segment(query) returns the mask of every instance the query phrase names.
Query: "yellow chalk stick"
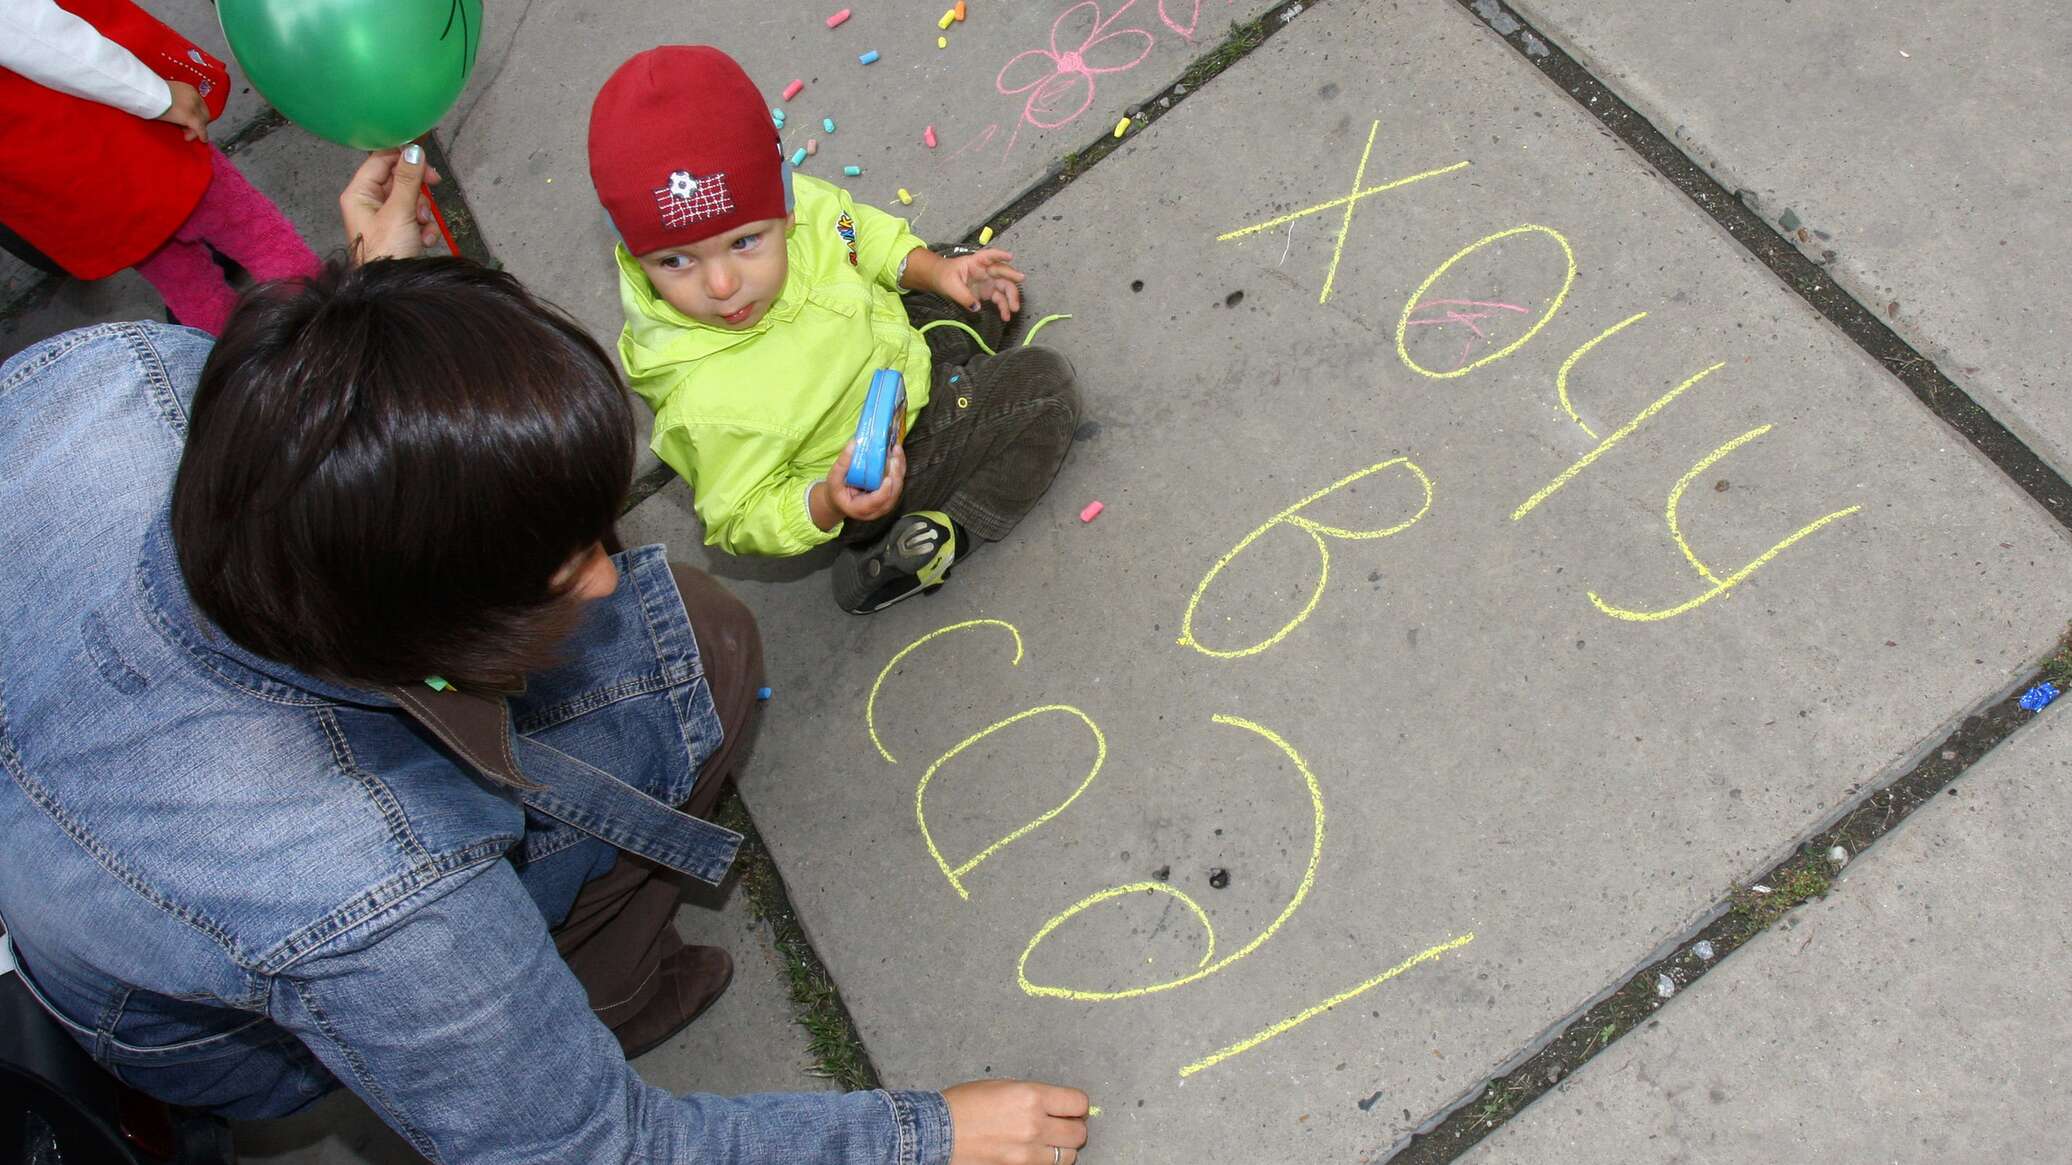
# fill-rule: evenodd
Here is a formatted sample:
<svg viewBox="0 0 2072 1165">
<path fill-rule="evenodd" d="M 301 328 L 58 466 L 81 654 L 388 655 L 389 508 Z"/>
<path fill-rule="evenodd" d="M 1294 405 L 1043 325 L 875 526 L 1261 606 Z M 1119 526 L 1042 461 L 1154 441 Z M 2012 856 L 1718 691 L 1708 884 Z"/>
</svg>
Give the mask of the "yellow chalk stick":
<svg viewBox="0 0 2072 1165">
<path fill-rule="evenodd" d="M 948 41 L 946 37 L 939 36 L 937 41 L 938 49 L 946 49 L 948 45 Z"/>
<path fill-rule="evenodd" d="M 993 231 L 990 226 L 986 226 L 981 231 L 979 235 L 979 242 L 981 246 L 989 244 L 993 236 Z"/>
<path fill-rule="evenodd" d="M 1113 132 L 1113 136 L 1118 139 L 1124 137 L 1131 125 L 1131 118 L 1125 117 L 1118 121 Z"/>
<path fill-rule="evenodd" d="M 945 11 L 937 23 L 940 29 L 947 30 L 955 20 L 955 12 L 953 8 Z"/>
<path fill-rule="evenodd" d="M 1101 1107 L 1097 1105 L 1090 1105 L 1087 1115 L 1090 1117 L 1099 1116 L 1103 1113 Z"/>
<path fill-rule="evenodd" d="M 897 196 L 900 202 L 904 205 L 910 205 L 913 200 L 911 193 L 906 188 L 900 188 L 897 192 Z"/>
</svg>

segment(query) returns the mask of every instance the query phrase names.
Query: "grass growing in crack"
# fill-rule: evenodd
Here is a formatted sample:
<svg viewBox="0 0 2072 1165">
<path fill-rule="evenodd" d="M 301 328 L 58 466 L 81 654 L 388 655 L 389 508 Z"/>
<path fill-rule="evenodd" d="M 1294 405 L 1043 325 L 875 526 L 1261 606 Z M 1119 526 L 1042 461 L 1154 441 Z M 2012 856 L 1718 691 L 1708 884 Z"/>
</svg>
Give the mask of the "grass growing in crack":
<svg viewBox="0 0 2072 1165">
<path fill-rule="evenodd" d="M 1491 1084 L 1472 1112 L 1472 1120 L 1493 1127 L 1511 1115 L 1516 1110 L 1525 1090 L 1506 1080 L 1500 1080 Z"/>
<path fill-rule="evenodd" d="M 1736 886 L 1732 893 L 1732 913 L 1744 923 L 1745 933 L 1752 933 L 1769 927 L 1791 910 L 1807 901 L 1824 896 L 1832 886 L 1831 877 L 1812 860 L 1794 870 L 1767 894 L 1760 893 L 1748 886 Z"/>
<path fill-rule="evenodd" d="M 1267 34 L 1269 14 L 1245 23 L 1233 23 L 1224 41 L 1191 64 L 1180 77 L 1179 83 L 1191 90 L 1217 75 L 1262 43 Z"/>
<path fill-rule="evenodd" d="M 879 1079 L 836 988 L 799 926 L 781 879 L 739 796 L 731 793 L 719 805 L 713 821 L 745 835 L 739 858 L 741 883 L 756 921 L 770 925 L 775 945 L 783 961 L 795 1021 L 807 1032 L 814 1075 L 829 1079 L 845 1090 L 878 1088 Z"/>
<path fill-rule="evenodd" d="M 2052 654 L 2045 662 L 2042 669 L 2042 678 L 2056 685 L 2062 689 L 2072 685 L 2072 625 L 2060 638 Z"/>
</svg>

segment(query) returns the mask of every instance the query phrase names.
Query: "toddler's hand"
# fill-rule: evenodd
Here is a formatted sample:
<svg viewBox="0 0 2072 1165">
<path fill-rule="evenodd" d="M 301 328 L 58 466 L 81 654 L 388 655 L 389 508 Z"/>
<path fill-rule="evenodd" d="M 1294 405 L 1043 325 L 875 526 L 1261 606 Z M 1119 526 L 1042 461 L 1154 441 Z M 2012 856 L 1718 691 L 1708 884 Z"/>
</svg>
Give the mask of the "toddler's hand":
<svg viewBox="0 0 2072 1165">
<path fill-rule="evenodd" d="M 1020 309 L 1020 285 L 1025 279 L 1024 274 L 1008 265 L 1013 257 L 1011 253 L 995 248 L 986 248 L 974 253 L 944 260 L 940 268 L 938 292 L 945 298 L 974 311 L 980 310 L 985 302 L 993 303 L 1004 322 Z"/>
<path fill-rule="evenodd" d="M 178 81 L 167 82 L 171 97 L 169 108 L 155 119 L 182 127 L 184 140 L 208 142 L 208 129 L 211 117 L 206 101 L 194 86 Z"/>
<path fill-rule="evenodd" d="M 903 490 L 906 461 L 903 445 L 893 445 L 888 452 L 885 475 L 878 489 L 874 491 L 864 491 L 848 485 L 846 476 L 853 460 L 856 443 L 852 440 L 831 468 L 825 482 L 828 501 L 844 519 L 865 522 L 874 521 L 894 512 Z"/>
</svg>

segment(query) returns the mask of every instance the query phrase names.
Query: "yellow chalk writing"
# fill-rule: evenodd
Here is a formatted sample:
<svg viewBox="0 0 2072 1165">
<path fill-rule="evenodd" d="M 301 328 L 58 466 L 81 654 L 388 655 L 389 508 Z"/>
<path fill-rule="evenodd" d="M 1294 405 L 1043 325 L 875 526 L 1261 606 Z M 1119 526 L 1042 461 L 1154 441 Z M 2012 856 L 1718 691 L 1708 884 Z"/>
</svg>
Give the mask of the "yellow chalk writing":
<svg viewBox="0 0 2072 1165">
<path fill-rule="evenodd" d="M 1710 374 L 1725 366 L 1723 361 L 1701 370 L 1644 408 L 1641 412 L 1558 475 L 1548 484 L 1515 509 L 1511 515 L 1513 521 L 1521 519 L 1618 443 L 1633 433 L 1687 390 Z"/>
<path fill-rule="evenodd" d="M 875 705 L 880 689 L 888 676 L 907 655 L 936 638 L 957 631 L 980 626 L 996 626 L 1007 630 L 1014 640 L 1016 651 L 1010 666 L 1018 666 L 1023 656 L 1023 641 L 1018 629 L 1003 620 L 980 618 L 945 626 L 920 637 L 896 653 L 880 672 L 871 687 L 866 704 L 866 722 L 871 740 L 887 763 L 898 763 L 881 740 L 875 722 Z"/>
<path fill-rule="evenodd" d="M 1218 235 L 1217 242 L 1230 241 L 1276 228 L 1306 216 L 1342 206 L 1345 212 L 1333 246 L 1333 252 L 1319 298 L 1320 304 L 1328 301 L 1334 288 L 1336 272 L 1341 262 L 1346 239 L 1358 202 L 1371 196 L 1470 166 L 1467 160 L 1362 189 L 1362 185 L 1379 125 L 1378 118 L 1372 124 L 1349 194 L 1256 224 Z"/>
<path fill-rule="evenodd" d="M 1774 426 L 1766 424 L 1726 442 L 1698 461 L 1674 485 L 1668 495 L 1665 508 L 1665 521 L 1670 534 L 1685 558 L 1699 575 L 1712 586 L 1697 596 L 1673 607 L 1651 611 L 1637 611 L 1609 604 L 1594 591 L 1587 593 L 1591 601 L 1603 614 L 1626 621 L 1649 622 L 1665 620 L 1687 612 L 1725 594 L 1801 540 L 1829 524 L 1861 511 L 1860 504 L 1830 513 L 1804 526 L 1725 579 L 1719 578 L 1695 553 L 1682 532 L 1679 516 L 1680 501 L 1688 486 L 1717 462 L 1743 445 L 1768 433 Z"/>
<path fill-rule="evenodd" d="M 1432 506 L 1434 488 L 1431 478 L 1414 462 L 1400 456 L 1359 470 L 1291 505 L 1254 529 L 1216 562 L 1198 584 L 1184 612 L 1179 642 L 1213 658 L 1234 659 L 1261 653 L 1279 642 L 1314 612 L 1328 583 L 1330 554 L 1326 539 L 1368 540 L 1388 537 L 1407 529 L 1423 518 Z M 1193 624 L 1200 602 L 1219 574 L 1263 534 L 1283 523 L 1302 529 L 1312 538 L 1320 554 L 1320 566 L 1315 586 L 1300 611 L 1265 640 L 1243 648 L 1228 650 L 1213 648 L 1198 642 Z M 1380 530 L 1352 531 L 1315 522 L 1298 514 L 1303 508 L 1352 483 L 1400 464 L 1419 481 L 1423 494 L 1422 503 L 1414 516 L 1393 526 Z"/>
<path fill-rule="evenodd" d="M 915 812 L 920 831 L 929 852 L 960 897 L 968 901 L 971 897 L 962 880 L 965 875 L 1003 848 L 1054 818 L 1073 803 L 1097 777 L 1107 757 L 1107 743 L 1104 735 L 1087 713 L 1068 705 L 1046 705 L 1028 709 L 995 723 L 965 739 L 940 757 L 926 770 L 916 787 Z M 925 808 L 926 792 L 935 775 L 946 763 L 995 732 L 1034 716 L 1057 712 L 1067 713 L 1080 719 L 1092 734 L 1096 744 L 1096 756 L 1087 775 L 1062 802 L 989 845 L 975 856 L 953 868 L 942 854 L 929 829 Z"/>
<path fill-rule="evenodd" d="M 1639 312 L 1612 326 L 1577 348 L 1562 364 L 1557 373 L 1557 391 L 1559 402 L 1566 413 L 1587 435 L 1594 439 L 1599 436 L 1578 415 L 1572 405 L 1568 389 L 1568 378 L 1575 364 L 1600 343 L 1632 324 L 1647 317 L 1648 312 Z"/>
<path fill-rule="evenodd" d="M 1268 1041 L 1388 981 L 1421 964 L 1471 943 L 1476 935 L 1467 933 L 1427 949 L 1350 989 L 1279 1022 L 1251 1036 L 1220 1049 L 1179 1069 L 1179 1075 L 1184 1078 L 1220 1063 Z"/>
<path fill-rule="evenodd" d="M 1302 757 L 1277 733 L 1251 721 L 1218 713 L 1213 722 L 1249 730 L 1276 745 L 1303 776 L 1312 804 L 1314 818 L 1312 851 L 1296 892 L 1277 917 L 1253 940 L 1240 949 L 1212 963 L 1214 937 L 1205 912 L 1184 891 L 1160 882 L 1135 882 L 1109 888 L 1088 896 L 1046 922 L 1034 935 L 1022 953 L 1017 966 L 1018 982 L 1028 995 L 1086 1001 L 1106 1001 L 1133 998 L 1170 990 L 1201 980 L 1245 958 L 1266 943 L 1297 910 L 1313 886 L 1323 846 L 1325 814 L 1320 784 Z M 1142 892 L 1166 893 L 1188 906 L 1203 925 L 1210 949 L 1192 973 L 1162 982 L 1114 991 L 1092 991 L 1032 983 L 1027 975 L 1027 963 L 1038 946 L 1057 928 L 1089 908 L 1117 897 Z"/>
<path fill-rule="evenodd" d="M 1557 231 L 1544 226 L 1525 224 L 1486 236 L 1456 253 L 1431 273 L 1408 299 L 1400 316 L 1396 332 L 1396 345 L 1400 360 L 1412 370 L 1430 378 L 1443 379 L 1458 377 L 1512 354 L 1532 339 L 1557 313 L 1577 276 L 1577 265 L 1574 252 L 1566 238 Z M 1565 260 L 1565 274 L 1560 287 L 1544 311 L 1524 333 L 1503 348 L 1450 371 L 1440 372 L 1424 368 L 1407 351 L 1407 335 L 1413 313 L 1423 302 L 1426 294 L 1454 265 L 1483 247 L 1517 236 L 1532 233 L 1545 234 L 1559 245 Z"/>
</svg>

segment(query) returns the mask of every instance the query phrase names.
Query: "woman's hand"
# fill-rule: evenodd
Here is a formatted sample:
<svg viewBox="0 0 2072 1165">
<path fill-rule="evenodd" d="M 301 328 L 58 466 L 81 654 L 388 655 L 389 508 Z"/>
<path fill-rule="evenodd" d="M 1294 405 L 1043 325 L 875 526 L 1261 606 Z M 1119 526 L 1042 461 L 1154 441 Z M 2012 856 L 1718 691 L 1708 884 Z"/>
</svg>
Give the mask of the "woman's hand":
<svg viewBox="0 0 2072 1165">
<path fill-rule="evenodd" d="M 414 143 L 399 150 L 385 150 L 370 154 L 340 195 L 340 210 L 348 247 L 356 264 L 385 259 L 417 257 L 440 238 L 428 203 L 424 200 L 423 186 L 440 182 L 438 171 L 426 164 L 422 147 Z"/>
<path fill-rule="evenodd" d="M 1087 1140 L 1088 1096 L 1076 1089 L 1031 1082 L 993 1079 L 957 1085 L 945 1090 L 953 1131 L 951 1165 L 1073 1165 Z"/>
<path fill-rule="evenodd" d="M 853 440 L 847 444 L 823 481 L 816 483 L 809 499 L 810 516 L 817 527 L 827 531 L 843 520 L 870 522 L 885 516 L 895 509 L 902 493 L 907 463 L 903 445 L 895 444 L 888 450 L 884 477 L 877 491 L 863 491 L 847 484 L 846 476 L 854 458 L 855 444 Z"/>
<path fill-rule="evenodd" d="M 194 86 L 178 81 L 167 81 L 171 96 L 169 108 L 155 119 L 180 126 L 185 140 L 207 142 L 211 116 L 205 100 Z"/>
</svg>

